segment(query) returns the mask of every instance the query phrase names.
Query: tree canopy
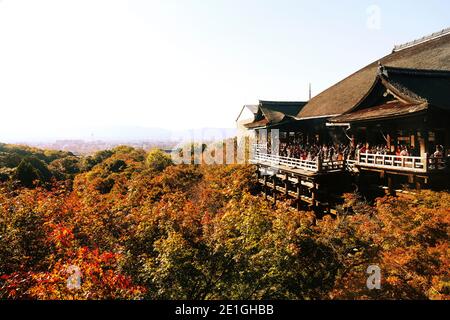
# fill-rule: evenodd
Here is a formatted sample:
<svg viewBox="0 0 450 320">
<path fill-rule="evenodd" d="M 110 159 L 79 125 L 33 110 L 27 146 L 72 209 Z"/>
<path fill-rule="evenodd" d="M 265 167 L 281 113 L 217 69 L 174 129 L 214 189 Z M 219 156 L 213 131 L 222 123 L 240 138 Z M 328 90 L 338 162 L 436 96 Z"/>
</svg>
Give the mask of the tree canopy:
<svg viewBox="0 0 450 320">
<path fill-rule="evenodd" d="M 449 257 L 450 195 L 446 192 L 423 191 L 405 198 L 382 197 L 370 204 L 353 194 L 345 194 L 345 211 L 337 217 L 317 218 L 313 212 L 297 211 L 282 203 L 274 208 L 255 192 L 254 167 L 243 165 L 172 165 L 168 156 L 160 151 L 147 152 L 127 147 L 120 147 L 88 157 L 78 157 L 70 154 L 12 149 L 20 161 L 5 161 L 1 170 L 13 170 L 0 185 L 0 298 L 13 299 L 398 299 L 446 299 L 450 298 L 449 273 Z M 377 264 L 382 274 L 381 290 L 369 290 L 366 285 L 367 267 Z M 67 284 L 72 279 L 76 285 L 72 287 Z M 2 144 L 3 151 L 10 148 Z"/>
</svg>

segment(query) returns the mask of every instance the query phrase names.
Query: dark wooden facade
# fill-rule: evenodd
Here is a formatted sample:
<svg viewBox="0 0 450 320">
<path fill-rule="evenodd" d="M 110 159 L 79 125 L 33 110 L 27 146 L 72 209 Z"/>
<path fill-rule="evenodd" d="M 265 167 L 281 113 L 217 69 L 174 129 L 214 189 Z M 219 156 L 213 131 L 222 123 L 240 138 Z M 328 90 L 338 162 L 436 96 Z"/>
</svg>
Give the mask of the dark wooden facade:
<svg viewBox="0 0 450 320">
<path fill-rule="evenodd" d="M 383 185 L 388 191 L 393 192 L 405 184 L 419 188 L 434 185 L 448 188 L 450 179 L 449 170 L 450 142 L 450 32 L 439 37 L 393 53 L 382 59 L 387 65 L 372 64 L 327 90 L 307 103 L 297 102 L 260 102 L 254 121 L 246 125 L 249 130 L 270 135 L 275 131 L 279 131 L 279 139 L 282 143 L 291 139 L 300 144 L 344 144 L 356 149 L 356 155 L 351 158 L 329 160 L 320 158 L 304 160 L 269 153 L 271 141 L 257 139 L 253 162 L 257 167 L 258 177 L 265 195 L 275 201 L 281 197 L 292 198 L 298 205 L 302 203 L 313 207 L 332 208 L 334 194 L 346 191 L 356 185 L 365 188 L 372 184 Z M 373 146 L 384 146 L 384 152 L 373 152 Z"/>
</svg>

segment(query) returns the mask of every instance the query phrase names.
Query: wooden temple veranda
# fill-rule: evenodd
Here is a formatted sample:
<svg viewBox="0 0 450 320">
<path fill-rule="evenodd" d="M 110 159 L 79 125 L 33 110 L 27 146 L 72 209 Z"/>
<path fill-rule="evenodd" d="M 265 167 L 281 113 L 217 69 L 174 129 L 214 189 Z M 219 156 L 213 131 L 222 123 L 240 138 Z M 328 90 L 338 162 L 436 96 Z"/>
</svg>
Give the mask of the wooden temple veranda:
<svg viewBox="0 0 450 320">
<path fill-rule="evenodd" d="M 432 186 L 449 187 L 450 172 L 450 29 L 415 42 L 396 47 L 391 54 L 371 64 L 338 83 L 307 102 L 292 102 L 260 101 L 258 105 L 246 106 L 254 118 L 242 125 L 253 134 L 254 140 L 251 161 L 257 168 L 258 180 L 266 197 L 276 201 L 281 198 L 290 198 L 298 207 L 306 205 L 330 211 L 337 195 L 355 188 L 363 189 L 378 186 L 391 193 L 405 185 L 416 188 Z"/>
</svg>

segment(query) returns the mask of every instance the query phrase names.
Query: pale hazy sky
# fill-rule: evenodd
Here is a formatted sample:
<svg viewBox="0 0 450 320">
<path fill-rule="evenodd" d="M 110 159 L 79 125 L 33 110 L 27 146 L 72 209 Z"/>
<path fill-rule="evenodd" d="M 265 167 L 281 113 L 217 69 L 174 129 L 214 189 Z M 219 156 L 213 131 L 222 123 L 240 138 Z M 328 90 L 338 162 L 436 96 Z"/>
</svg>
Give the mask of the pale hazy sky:
<svg viewBox="0 0 450 320">
<path fill-rule="evenodd" d="M 450 1 L 360 1 L 244 0 L 128 0 L 0 0 L 0 140 L 10 140 L 17 136 L 33 136 L 45 131 L 63 136 L 65 130 L 96 126 L 139 126 L 178 129 L 202 127 L 232 127 L 242 105 L 256 103 L 258 99 L 303 100 L 308 97 L 308 83 L 312 82 L 314 95 L 361 67 L 390 52 L 394 44 L 406 42 L 450 26 Z"/>
</svg>

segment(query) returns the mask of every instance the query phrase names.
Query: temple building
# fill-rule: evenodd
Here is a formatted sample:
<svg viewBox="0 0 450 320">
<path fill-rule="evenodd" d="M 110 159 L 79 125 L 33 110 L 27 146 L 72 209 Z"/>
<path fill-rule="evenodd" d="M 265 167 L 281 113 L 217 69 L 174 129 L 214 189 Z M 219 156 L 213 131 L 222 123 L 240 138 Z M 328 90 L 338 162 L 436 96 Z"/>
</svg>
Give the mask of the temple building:
<svg viewBox="0 0 450 320">
<path fill-rule="evenodd" d="M 450 28 L 426 37 L 394 48 L 392 53 L 374 62 L 331 87 L 307 102 L 290 102 L 260 101 L 258 105 L 251 106 L 251 119 L 240 122 L 240 126 L 253 134 L 255 141 L 252 162 L 257 166 L 259 178 L 267 197 L 272 197 L 275 201 L 280 195 L 293 197 L 299 204 L 305 202 L 312 206 L 330 207 L 330 195 L 336 181 L 353 184 L 356 180 L 360 185 L 379 184 L 392 193 L 401 185 L 407 184 L 419 188 L 434 184 L 449 184 L 450 130 Z"/>
<path fill-rule="evenodd" d="M 450 71 L 443 71 L 397 68 L 380 66 L 375 82 L 364 98 L 350 110 L 339 116 L 329 119 L 327 125 L 331 128 L 336 127 L 343 127 L 354 143 L 358 142 L 366 145 L 366 150 L 372 146 L 386 146 L 388 154 L 358 154 L 354 162 L 358 169 L 369 170 L 383 170 L 408 175 L 412 172 L 422 176 L 426 183 L 429 175 L 434 173 L 439 174 L 444 164 L 444 156 L 450 155 Z M 442 152 L 442 159 L 434 157 L 437 152 Z M 403 152 L 408 156 L 397 156 Z"/>
</svg>

